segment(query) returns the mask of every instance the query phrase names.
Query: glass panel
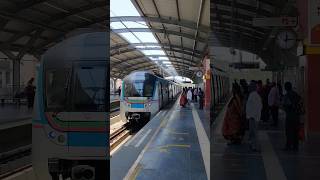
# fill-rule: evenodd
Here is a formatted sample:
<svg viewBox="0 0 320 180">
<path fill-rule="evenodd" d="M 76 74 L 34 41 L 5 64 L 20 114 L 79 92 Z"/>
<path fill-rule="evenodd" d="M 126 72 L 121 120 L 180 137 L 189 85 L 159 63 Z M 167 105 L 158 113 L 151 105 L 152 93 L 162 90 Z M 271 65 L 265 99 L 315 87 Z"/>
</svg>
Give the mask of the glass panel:
<svg viewBox="0 0 320 180">
<path fill-rule="evenodd" d="M 96 111 L 101 112 L 105 111 L 106 81 L 106 72 L 104 66 L 82 66 L 75 69 L 74 87 L 73 106 L 73 111 L 96 112 Z"/>
<path fill-rule="evenodd" d="M 46 88 L 46 105 L 47 109 L 55 111 L 59 111 L 64 109 L 67 102 L 67 98 L 66 100 L 67 95 L 68 83 L 67 84 L 70 74 L 70 69 L 59 69 L 61 70 L 53 69 L 48 69 L 46 75 L 46 82 L 45 80 Z"/>
<path fill-rule="evenodd" d="M 143 76 L 135 74 L 125 79 L 124 82 L 125 89 L 124 96 L 127 97 L 152 97 L 153 95 L 154 86 L 156 78 L 153 76 L 149 74 L 143 74 Z"/>
</svg>

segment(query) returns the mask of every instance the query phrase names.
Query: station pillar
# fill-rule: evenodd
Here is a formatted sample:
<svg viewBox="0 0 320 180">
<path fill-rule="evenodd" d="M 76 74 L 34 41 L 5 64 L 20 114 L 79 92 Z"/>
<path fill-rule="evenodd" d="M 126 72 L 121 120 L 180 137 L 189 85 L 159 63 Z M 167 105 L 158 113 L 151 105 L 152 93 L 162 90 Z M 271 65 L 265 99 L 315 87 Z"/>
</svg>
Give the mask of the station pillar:
<svg viewBox="0 0 320 180">
<path fill-rule="evenodd" d="M 306 131 L 310 136 L 313 135 L 320 135 L 320 114 L 319 110 L 320 98 L 320 54 L 317 55 L 315 54 L 311 55 L 307 55 L 306 70 L 306 79 L 307 77 L 306 89 Z M 319 49 L 320 51 L 320 46 Z"/>
<path fill-rule="evenodd" d="M 304 55 L 306 56 L 305 73 L 305 86 L 306 97 L 305 101 L 306 105 L 306 111 L 305 128 L 307 135 L 309 138 L 314 136 L 319 137 L 320 135 L 320 114 L 319 110 L 320 98 L 320 1 L 316 0 L 298 0 L 297 2 L 299 14 L 299 30 L 302 36 L 306 38 L 304 50 Z"/>
<path fill-rule="evenodd" d="M 204 104 L 204 108 L 209 109 L 211 104 L 210 105 L 211 101 L 211 84 L 210 77 L 211 79 L 210 72 L 211 74 L 210 65 L 210 60 L 207 55 L 203 60 L 204 74 L 204 78 L 203 76 L 204 84 L 204 91 L 205 95 Z"/>
<path fill-rule="evenodd" d="M 20 60 L 13 60 L 12 66 L 13 66 L 13 92 L 12 91 L 14 97 L 14 95 L 16 95 L 14 94 L 20 91 Z"/>
</svg>

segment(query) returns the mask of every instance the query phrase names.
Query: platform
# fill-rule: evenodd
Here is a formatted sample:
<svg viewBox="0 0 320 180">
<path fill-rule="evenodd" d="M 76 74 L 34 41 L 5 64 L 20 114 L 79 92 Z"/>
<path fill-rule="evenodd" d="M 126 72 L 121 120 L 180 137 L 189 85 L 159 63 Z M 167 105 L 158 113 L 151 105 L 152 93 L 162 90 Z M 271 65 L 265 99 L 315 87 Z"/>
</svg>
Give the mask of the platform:
<svg viewBox="0 0 320 180">
<path fill-rule="evenodd" d="M 26 105 L 18 105 L 7 104 L 3 105 L 0 105 L 0 126 L 4 124 L 11 123 L 15 121 L 19 121 L 29 119 L 31 119 L 32 115 L 32 109 L 28 109 Z"/>
<path fill-rule="evenodd" d="M 202 110 L 197 111 L 195 103 L 186 108 L 182 108 L 176 103 L 170 108 L 161 111 L 130 140 L 121 147 L 118 151 L 114 153 L 111 159 L 111 167 L 110 171 L 112 180 L 129 179 L 140 179 L 138 180 L 157 179 L 207 179 L 207 176 L 210 164 L 209 159 L 209 141 L 200 119 L 207 112 Z"/>
<path fill-rule="evenodd" d="M 314 173 L 320 171 L 320 141 L 314 141 L 310 140 L 304 144 L 300 144 L 300 150 L 297 152 L 289 152 L 281 150 L 285 144 L 284 124 L 285 113 L 280 110 L 279 115 L 280 124 L 279 128 L 267 128 L 269 124 L 260 124 L 259 139 L 261 147 L 261 153 L 254 153 L 250 151 L 247 136 L 242 145 L 234 145 L 228 146 L 225 140 L 221 134 L 221 129 L 225 110 L 223 110 L 216 120 L 215 126 L 212 127 L 213 137 L 211 143 L 211 179 L 226 180 L 293 180 L 320 179 L 319 173 Z"/>
<path fill-rule="evenodd" d="M 117 94 L 110 94 L 110 102 L 114 101 L 119 100 L 119 95 Z"/>
</svg>

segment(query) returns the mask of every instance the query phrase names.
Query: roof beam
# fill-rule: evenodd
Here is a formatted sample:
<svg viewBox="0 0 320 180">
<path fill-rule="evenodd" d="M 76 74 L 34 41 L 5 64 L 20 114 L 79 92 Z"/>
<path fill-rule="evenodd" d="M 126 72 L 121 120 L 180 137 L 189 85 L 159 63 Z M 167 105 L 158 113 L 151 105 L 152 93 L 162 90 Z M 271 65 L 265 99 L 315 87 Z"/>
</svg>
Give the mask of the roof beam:
<svg viewBox="0 0 320 180">
<path fill-rule="evenodd" d="M 166 34 L 175 35 L 180 37 L 181 36 L 189 39 L 198 41 L 204 43 L 208 42 L 207 41 L 206 39 L 198 37 L 199 38 L 196 38 L 192 35 L 186 33 L 175 31 L 162 29 L 148 28 L 132 28 L 126 29 L 128 28 L 124 28 L 122 29 L 112 29 L 111 31 L 115 33 L 119 33 L 134 32 L 148 32 L 159 33 Z"/>
<path fill-rule="evenodd" d="M 253 13 L 257 12 L 256 11 L 256 7 L 241 3 L 241 1 L 236 1 L 238 2 L 234 2 L 234 4 L 235 8 L 240 9 L 244 10 L 242 11 L 247 11 Z M 218 6 L 223 6 L 232 7 L 232 2 L 233 0 L 230 1 L 226 0 L 214 0 L 215 4 Z M 263 15 L 267 17 L 271 17 L 273 14 L 274 9 L 273 9 L 270 11 L 269 11 L 265 9 L 261 9 L 260 11 L 262 16 Z M 219 7 L 217 8 L 221 9 Z"/>
<path fill-rule="evenodd" d="M 133 61 L 139 59 L 144 59 L 150 61 L 152 61 L 147 57 L 153 57 L 150 55 L 148 56 L 144 55 L 143 56 L 139 56 L 135 57 L 122 60 L 122 62 L 120 63 L 116 63 L 116 64 L 115 66 L 112 62 L 110 65 L 111 69 L 113 67 L 120 67 L 122 63 L 127 63 L 131 61 Z M 166 57 L 176 59 L 181 59 L 181 60 L 193 63 L 198 63 L 194 61 L 190 60 L 192 59 L 183 58 L 185 57 L 173 56 L 162 55 L 160 56 L 156 56 L 159 57 Z"/>
<path fill-rule="evenodd" d="M 170 48 L 184 50 L 192 52 L 192 49 L 190 48 L 183 47 L 176 45 L 172 45 L 171 43 L 171 47 L 168 43 L 130 43 L 132 44 L 124 43 L 126 44 L 121 44 L 115 45 L 110 48 L 111 51 L 117 51 L 122 48 L 134 48 L 137 46 L 157 46 L 166 48 Z M 202 52 L 200 51 L 196 51 L 197 54 L 202 54 Z M 139 50 L 139 48 L 137 48 L 135 49 Z"/>
<path fill-rule="evenodd" d="M 200 4 L 199 13 L 197 18 L 196 29 L 200 28 L 199 27 L 202 16 L 202 13 L 205 0 L 201 0 Z M 198 41 L 194 40 L 193 48 L 191 49 L 193 49 L 192 54 L 193 55 L 196 47 L 197 42 Z M 197 39 L 198 35 L 198 30 L 196 30 L 194 37 L 194 39 Z M 191 58 L 193 59 L 193 56 Z"/>
<path fill-rule="evenodd" d="M 172 49 L 165 47 L 154 48 L 152 47 L 148 47 L 144 48 L 135 48 L 116 51 L 110 54 L 110 56 L 114 56 L 117 55 L 131 52 L 136 51 L 153 50 L 163 50 L 171 52 L 175 52 L 187 55 L 191 55 L 189 56 L 193 57 L 201 58 L 201 52 L 197 51 L 195 52 L 197 53 L 193 53 L 180 49 L 176 49 L 170 48 Z M 156 56 L 158 55 L 154 55 L 152 56 Z"/>
<path fill-rule="evenodd" d="M 54 37 L 49 39 L 50 40 L 43 43 L 42 43 L 36 47 L 32 49 L 30 53 L 43 53 L 43 51 L 45 51 L 47 46 L 50 44 L 54 42 L 59 42 L 64 38 L 65 34 L 60 34 Z M 106 16 L 96 17 L 98 18 L 92 19 L 92 22 L 88 22 L 79 24 L 78 27 L 74 27 L 67 30 L 65 31 L 70 32 L 73 30 L 78 28 L 89 27 L 91 25 L 105 21 L 108 18 L 107 15 Z"/>
<path fill-rule="evenodd" d="M 52 23 L 67 17 L 70 16 L 72 16 L 94 8 L 103 7 L 107 5 L 106 1 L 100 1 L 98 2 L 93 2 L 88 5 L 72 9 L 67 12 L 60 13 L 51 17 L 48 20 L 47 18 L 47 22 L 50 22 L 51 25 Z M 5 46 L 12 42 L 14 42 L 19 39 L 25 36 L 31 36 L 30 34 L 38 28 L 40 27 L 38 25 L 37 27 L 27 31 L 21 32 L 15 35 L 3 44 Z M 28 1 L 30 6 L 31 7 L 36 4 L 45 2 L 47 0 L 41 1 L 37 0 L 32 2 L 34 2 L 34 4 L 30 3 L 33 1 Z M 50 41 L 48 38 L 42 37 L 41 36 L 37 38 L 41 38 L 45 40 L 49 40 Z M 50 29 L 46 28 L 43 29 L 51 30 L 53 30 L 49 28 Z M 40 28 L 43 28 L 41 25 Z M 94 21 L 93 19 L 92 21 Z"/>
<path fill-rule="evenodd" d="M 35 21 L 31 20 L 21 17 L 19 17 L 13 14 L 6 12 L 0 12 L 0 17 L 10 20 L 14 20 L 19 21 L 23 23 L 29 24 L 35 26 L 39 28 L 42 28 L 47 30 L 54 31 L 60 33 L 66 33 L 66 31 L 62 29 L 58 28 Z"/>
<path fill-rule="evenodd" d="M 161 16 L 161 18 L 157 17 L 151 17 L 133 16 L 120 16 L 118 17 L 110 17 L 110 22 L 130 21 L 144 21 L 154 23 L 169 24 L 178 26 L 194 30 L 197 30 L 206 33 L 210 31 L 210 27 L 200 25 L 197 29 L 196 23 L 192 22 L 193 21 L 179 20 L 173 17 L 169 17 Z"/>
</svg>

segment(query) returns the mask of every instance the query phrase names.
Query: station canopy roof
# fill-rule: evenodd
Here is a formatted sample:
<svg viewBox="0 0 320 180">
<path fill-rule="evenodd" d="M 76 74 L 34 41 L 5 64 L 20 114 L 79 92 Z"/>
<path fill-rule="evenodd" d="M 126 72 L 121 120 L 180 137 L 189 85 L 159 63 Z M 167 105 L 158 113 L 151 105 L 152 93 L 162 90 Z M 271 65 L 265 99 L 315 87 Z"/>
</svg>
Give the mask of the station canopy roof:
<svg viewBox="0 0 320 180">
<path fill-rule="evenodd" d="M 133 71 L 138 70 L 149 70 L 169 76 L 176 75 L 184 76 L 190 78 L 194 77 L 194 72 L 188 69 L 194 67 L 201 65 L 202 58 L 206 55 L 208 47 L 207 45 L 210 29 L 210 0 L 115 0 L 111 0 L 110 8 L 111 48 L 110 52 L 111 60 L 110 58 L 111 77 L 117 78 L 121 78 Z"/>
<path fill-rule="evenodd" d="M 62 40 L 71 32 L 80 28 L 87 28 L 94 29 L 98 31 L 107 31 L 106 26 L 108 19 L 108 9 L 106 0 L 0 0 L 0 51 L 6 55 L 11 59 L 21 59 L 26 54 L 30 54 L 38 57 L 47 49 L 58 42 Z"/>
<path fill-rule="evenodd" d="M 293 17 L 297 16 L 295 1 L 291 0 L 212 0 L 210 6 L 211 15 L 210 16 L 212 33 L 210 35 L 210 46 L 224 47 L 228 47 L 232 49 L 244 50 L 245 51 L 250 52 L 259 56 L 267 63 L 275 55 L 275 51 L 278 47 L 274 45 L 275 40 L 277 33 L 283 29 L 289 29 L 285 27 L 257 27 L 253 26 L 253 18 L 280 17 L 286 16 Z M 293 53 L 288 51 L 283 53 Z M 214 52 L 209 54 L 214 55 Z"/>
</svg>

